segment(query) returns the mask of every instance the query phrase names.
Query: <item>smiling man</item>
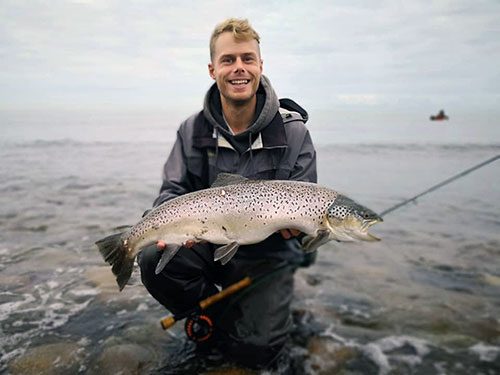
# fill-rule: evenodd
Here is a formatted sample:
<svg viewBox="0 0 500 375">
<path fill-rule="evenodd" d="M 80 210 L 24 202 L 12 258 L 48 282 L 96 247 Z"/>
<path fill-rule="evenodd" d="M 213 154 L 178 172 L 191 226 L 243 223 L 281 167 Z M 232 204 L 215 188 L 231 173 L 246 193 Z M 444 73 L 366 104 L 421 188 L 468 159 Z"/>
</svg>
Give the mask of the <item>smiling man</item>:
<svg viewBox="0 0 500 375">
<path fill-rule="evenodd" d="M 289 98 L 279 100 L 268 79 L 263 74 L 263 64 L 259 45 L 260 37 L 246 20 L 229 19 L 216 26 L 210 40 L 210 62 L 207 70 L 216 83 L 207 91 L 203 110 L 189 118 L 179 126 L 176 141 L 163 169 L 163 181 L 159 195 L 154 202 L 155 207 L 175 197 L 211 186 L 218 174 L 222 172 L 238 174 L 251 179 L 299 180 L 316 183 L 316 153 L 306 126 L 307 112 Z M 293 291 L 293 275 L 296 268 L 304 263 L 304 256 L 296 237 L 299 233 L 291 227 L 271 236 L 261 243 L 240 247 L 238 253 L 225 266 L 213 261 L 214 245 L 191 241 L 185 244 L 159 274 L 154 273 L 161 256 L 161 251 L 167 244 L 160 242 L 155 246 L 144 249 L 138 258 L 143 282 L 150 294 L 173 313 L 178 314 L 191 310 L 202 300 L 248 275 L 256 277 L 255 282 L 242 293 L 215 305 L 207 312 L 215 326 L 215 333 L 201 345 L 205 348 L 217 348 L 230 359 L 255 368 L 271 368 L 286 357 L 286 344 L 292 325 L 290 308 Z"/>
</svg>

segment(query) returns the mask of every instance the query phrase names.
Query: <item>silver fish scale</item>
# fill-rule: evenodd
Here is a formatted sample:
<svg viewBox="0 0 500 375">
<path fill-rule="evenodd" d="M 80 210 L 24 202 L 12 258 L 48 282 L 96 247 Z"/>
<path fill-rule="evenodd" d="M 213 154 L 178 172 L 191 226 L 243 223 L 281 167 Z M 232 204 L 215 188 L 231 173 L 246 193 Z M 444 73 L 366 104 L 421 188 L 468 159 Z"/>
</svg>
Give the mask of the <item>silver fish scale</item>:
<svg viewBox="0 0 500 375">
<path fill-rule="evenodd" d="M 285 217 L 292 221 L 302 219 L 322 227 L 328 207 L 334 202 L 338 195 L 335 191 L 312 183 L 292 181 L 250 181 L 246 182 L 202 190 L 177 197 L 161 205 L 133 227 L 129 233 L 128 238 L 136 238 L 144 235 L 152 229 L 157 229 L 165 225 L 173 223 L 179 219 L 188 217 L 202 225 L 208 223 L 216 217 L 223 216 L 233 217 L 244 216 L 249 222 L 258 221 L 265 225 L 273 219 Z"/>
</svg>

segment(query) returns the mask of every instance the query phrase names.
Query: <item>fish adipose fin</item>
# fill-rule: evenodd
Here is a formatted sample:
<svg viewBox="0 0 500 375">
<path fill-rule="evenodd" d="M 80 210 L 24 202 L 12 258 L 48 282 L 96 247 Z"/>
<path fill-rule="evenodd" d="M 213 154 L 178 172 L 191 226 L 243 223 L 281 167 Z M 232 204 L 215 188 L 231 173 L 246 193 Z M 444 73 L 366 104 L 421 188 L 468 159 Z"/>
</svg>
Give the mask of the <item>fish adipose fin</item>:
<svg viewBox="0 0 500 375">
<path fill-rule="evenodd" d="M 162 256 L 156 267 L 155 272 L 155 274 L 159 274 L 173 257 L 174 257 L 181 247 L 180 245 L 167 245 L 167 246 L 163 251 Z"/>
<path fill-rule="evenodd" d="M 238 249 L 239 245 L 237 242 L 231 242 L 231 243 L 220 247 L 215 250 L 214 255 L 214 261 L 216 261 L 221 260 L 221 264 L 224 265 L 230 261 L 231 259 L 235 254 Z"/>
<path fill-rule="evenodd" d="M 305 236 L 302 241 L 302 247 L 305 252 L 308 253 L 312 252 L 316 250 L 322 245 L 330 241 L 329 237 L 330 233 L 330 231 L 325 229 L 323 230 L 318 230 L 316 235 L 315 237 L 309 236 Z"/>
<path fill-rule="evenodd" d="M 219 173 L 216 179 L 211 186 L 212 187 L 220 187 L 245 182 L 250 180 L 238 174 L 223 173 Z"/>
<path fill-rule="evenodd" d="M 122 240 L 123 233 L 117 233 L 104 238 L 95 243 L 104 259 L 108 263 L 112 266 L 112 271 L 116 278 L 120 291 L 122 290 L 130 278 L 133 269 L 134 259 L 127 257 L 127 249 Z"/>
</svg>

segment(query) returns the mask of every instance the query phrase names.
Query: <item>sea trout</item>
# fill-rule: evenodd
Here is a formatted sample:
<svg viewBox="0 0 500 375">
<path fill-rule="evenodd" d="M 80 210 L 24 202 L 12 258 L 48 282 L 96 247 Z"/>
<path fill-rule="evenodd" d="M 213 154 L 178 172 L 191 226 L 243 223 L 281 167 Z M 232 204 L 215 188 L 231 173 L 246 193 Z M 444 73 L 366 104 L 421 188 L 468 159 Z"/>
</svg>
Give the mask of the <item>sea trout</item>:
<svg viewBox="0 0 500 375">
<path fill-rule="evenodd" d="M 240 176 L 221 173 L 210 188 L 183 195 L 168 201 L 154 209 L 135 225 L 125 232 L 112 235 L 100 240 L 96 244 L 105 261 L 111 265 L 119 287 L 121 291 L 131 276 L 134 260 L 140 250 L 161 240 L 168 244 L 156 269 L 158 274 L 187 241 L 206 241 L 221 246 L 214 251 L 214 260 L 226 264 L 235 254 L 239 246 L 258 243 L 277 231 L 284 229 L 296 229 L 307 235 L 302 239 L 303 251 L 310 252 L 329 241 L 375 241 L 379 239 L 368 232 L 368 227 L 383 220 L 376 213 L 329 188 L 313 183 L 293 181 L 265 180 L 250 180 Z"/>
</svg>

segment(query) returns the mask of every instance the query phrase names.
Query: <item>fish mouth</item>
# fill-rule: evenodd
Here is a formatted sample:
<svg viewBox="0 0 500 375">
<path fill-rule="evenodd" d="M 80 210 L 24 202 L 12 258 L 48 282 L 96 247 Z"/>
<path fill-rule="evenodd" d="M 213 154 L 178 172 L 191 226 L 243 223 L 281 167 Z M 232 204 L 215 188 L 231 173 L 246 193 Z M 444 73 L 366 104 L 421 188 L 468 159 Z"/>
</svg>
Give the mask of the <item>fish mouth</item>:
<svg viewBox="0 0 500 375">
<path fill-rule="evenodd" d="M 359 231 L 356 236 L 358 238 L 365 241 L 380 241 L 381 239 L 374 235 L 368 232 L 368 229 L 372 226 L 384 220 L 380 217 L 376 217 L 378 218 L 367 220 L 363 220 Z"/>
<path fill-rule="evenodd" d="M 347 216 L 344 220 L 339 220 L 335 222 L 329 222 L 328 227 L 331 233 L 331 239 L 333 239 L 341 242 L 364 241 L 375 242 L 381 239 L 368 232 L 369 228 L 377 223 L 382 221 L 381 217 L 369 218 L 360 218 L 359 215 L 351 215 L 353 214 Z"/>
</svg>

